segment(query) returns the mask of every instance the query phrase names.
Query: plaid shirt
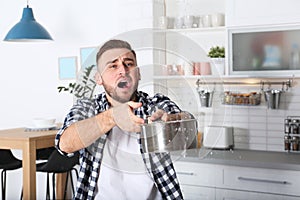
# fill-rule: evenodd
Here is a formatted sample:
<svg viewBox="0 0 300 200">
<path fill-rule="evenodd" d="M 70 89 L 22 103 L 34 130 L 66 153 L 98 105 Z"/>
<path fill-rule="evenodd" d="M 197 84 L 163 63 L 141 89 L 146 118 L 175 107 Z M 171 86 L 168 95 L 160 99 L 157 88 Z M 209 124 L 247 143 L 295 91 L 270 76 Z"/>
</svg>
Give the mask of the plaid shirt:
<svg viewBox="0 0 300 200">
<path fill-rule="evenodd" d="M 75 199 L 94 199 L 96 191 L 96 188 L 100 170 L 104 146 L 109 132 L 99 138 L 92 144 L 88 147 L 80 150 L 80 163 L 81 163 L 79 176 L 77 184 L 77 190 L 75 195 Z M 155 183 L 163 198 L 164 199 L 183 199 L 179 184 L 169 153 L 143 153 L 142 149 L 140 144 L 140 149 L 143 160 L 148 171 Z M 82 99 L 77 102 L 66 117 L 63 125 L 56 136 L 55 143 L 57 148 L 59 149 L 59 143 L 60 137 L 64 130 L 73 123 L 84 119 L 92 117 L 110 108 L 105 93 L 101 93 L 93 99 Z M 142 102 L 142 107 L 134 110 L 134 114 L 144 119 L 155 111 L 152 107 L 156 107 L 165 111 L 170 114 L 177 113 L 181 111 L 175 103 L 165 96 L 158 94 L 151 98 L 145 93 L 141 92 L 137 92 L 138 102 Z M 140 138 L 138 143 L 141 144 Z M 72 154 L 67 155 L 71 156 Z"/>
</svg>

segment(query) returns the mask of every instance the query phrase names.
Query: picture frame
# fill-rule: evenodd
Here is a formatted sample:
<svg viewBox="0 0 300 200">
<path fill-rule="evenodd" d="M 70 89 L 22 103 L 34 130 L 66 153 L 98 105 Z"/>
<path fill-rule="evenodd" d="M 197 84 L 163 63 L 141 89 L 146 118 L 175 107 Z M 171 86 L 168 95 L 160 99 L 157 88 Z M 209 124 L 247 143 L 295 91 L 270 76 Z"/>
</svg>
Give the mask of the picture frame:
<svg viewBox="0 0 300 200">
<path fill-rule="evenodd" d="M 62 57 L 58 58 L 59 78 L 61 80 L 71 80 L 76 79 L 77 75 L 78 68 L 77 57 L 75 56 L 71 56 L 73 57 Z"/>
<path fill-rule="evenodd" d="M 80 48 L 80 60 L 81 68 L 86 68 L 92 65 L 96 65 L 96 61 L 97 47 L 82 47 L 84 48 Z"/>
</svg>

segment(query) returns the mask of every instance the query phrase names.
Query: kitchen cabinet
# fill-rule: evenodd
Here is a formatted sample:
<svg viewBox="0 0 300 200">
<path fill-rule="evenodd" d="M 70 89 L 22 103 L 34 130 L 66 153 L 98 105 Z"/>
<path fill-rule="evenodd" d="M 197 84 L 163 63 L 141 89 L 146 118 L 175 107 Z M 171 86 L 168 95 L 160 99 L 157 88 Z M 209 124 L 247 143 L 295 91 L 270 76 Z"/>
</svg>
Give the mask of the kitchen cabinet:
<svg viewBox="0 0 300 200">
<path fill-rule="evenodd" d="M 216 192 L 216 198 L 214 199 L 221 200 L 264 200 L 298 200 L 299 198 L 300 197 L 284 195 L 273 194 L 261 193 L 245 191 L 230 190 L 222 189 L 217 189 Z"/>
<path fill-rule="evenodd" d="M 223 188 L 250 191 L 269 193 L 275 194 L 300 196 L 299 186 L 300 184 L 300 172 L 298 171 L 281 170 L 275 169 L 251 168 L 244 167 L 224 166 L 223 169 L 224 177 Z"/>
<path fill-rule="evenodd" d="M 249 1 L 239 0 L 226 0 L 226 24 L 228 31 L 228 44 L 227 48 L 228 52 L 227 58 L 228 72 L 229 75 L 238 75 L 242 77 L 244 75 L 271 77 L 291 77 L 292 75 L 299 76 L 300 72 L 299 54 L 298 47 L 300 43 L 298 35 L 300 30 L 300 16 L 299 11 L 300 1 L 292 0 L 286 2 L 279 0 L 266 0 L 262 1 L 258 0 Z M 298 64 L 293 64 L 291 55 L 295 48 L 298 52 L 294 60 Z"/>
<path fill-rule="evenodd" d="M 221 184 L 220 179 L 222 173 L 222 169 L 217 166 L 212 165 L 208 164 L 194 163 L 189 163 L 177 161 L 174 164 L 175 168 L 180 184 L 183 193 L 184 199 L 191 200 L 205 199 L 210 200 L 215 199 L 216 190 L 216 186 Z"/>
<path fill-rule="evenodd" d="M 241 0 L 226 0 L 227 19 L 226 23 L 228 27 L 239 26 L 254 26 L 258 25 L 260 26 L 265 25 L 269 26 L 271 25 L 284 24 L 299 23 L 300 19 L 299 6 L 300 8 L 300 1 L 296 0 L 283 1 L 281 0 L 253 0 L 249 1 Z"/>
<path fill-rule="evenodd" d="M 199 163 L 190 163 L 178 161 L 176 161 L 175 164 L 175 168 L 181 184 L 186 185 L 199 186 L 210 187 L 214 188 L 222 183 L 222 173 L 223 175 L 222 169 L 219 165 L 215 165 Z"/>
<path fill-rule="evenodd" d="M 174 164 L 180 184 L 182 188 L 185 199 L 197 199 L 197 194 L 199 199 L 200 197 L 219 200 L 224 199 L 254 200 L 259 199 L 300 199 L 300 193 L 299 189 L 300 181 L 300 171 L 277 169 L 273 169 L 250 167 L 235 166 L 194 162 L 175 161 Z"/>
<path fill-rule="evenodd" d="M 181 185 L 181 187 L 184 199 L 187 200 L 200 200 L 198 199 L 205 200 L 209 200 L 216 199 L 216 190 L 215 188 L 207 187 L 196 186 L 186 185 Z"/>
<path fill-rule="evenodd" d="M 261 27 L 257 26 L 233 28 L 228 28 L 228 65 L 230 66 L 229 75 L 246 75 L 250 74 L 254 76 L 285 76 L 291 77 L 292 74 L 296 76 L 300 74 L 300 40 L 298 36 L 300 33 L 300 25 L 282 25 Z"/>
</svg>

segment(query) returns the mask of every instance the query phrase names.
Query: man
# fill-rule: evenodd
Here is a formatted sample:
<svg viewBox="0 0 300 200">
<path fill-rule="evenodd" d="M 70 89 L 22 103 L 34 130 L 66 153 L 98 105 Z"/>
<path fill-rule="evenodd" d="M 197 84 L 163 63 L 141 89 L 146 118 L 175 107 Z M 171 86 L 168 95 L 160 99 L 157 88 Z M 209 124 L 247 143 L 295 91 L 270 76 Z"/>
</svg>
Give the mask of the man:
<svg viewBox="0 0 300 200">
<path fill-rule="evenodd" d="M 93 99 L 81 99 L 73 107 L 67 116 L 61 129 L 56 136 L 56 145 L 60 152 L 70 156 L 76 151 L 80 151 L 80 170 L 75 199 L 182 199 L 182 195 L 172 162 L 168 153 L 144 153 L 141 147 L 139 133 L 141 129 L 140 125 L 144 123 L 146 119 L 152 121 L 159 119 L 166 121 L 174 119 L 179 119 L 190 116 L 179 109 L 177 105 L 168 98 L 160 94 L 150 97 L 145 93 L 137 90 L 139 79 L 140 81 L 140 72 L 137 66 L 136 55 L 128 43 L 121 40 L 110 40 L 102 46 L 97 54 L 97 72 L 95 76 L 96 82 L 104 87 L 105 92 L 98 95 Z"/>
</svg>

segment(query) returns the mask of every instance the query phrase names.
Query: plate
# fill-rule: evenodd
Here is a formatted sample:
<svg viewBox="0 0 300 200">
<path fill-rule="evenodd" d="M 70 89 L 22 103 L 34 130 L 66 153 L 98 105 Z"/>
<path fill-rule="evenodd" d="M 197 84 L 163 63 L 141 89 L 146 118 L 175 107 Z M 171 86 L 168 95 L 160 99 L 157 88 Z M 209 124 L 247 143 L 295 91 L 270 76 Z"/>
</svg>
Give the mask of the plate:
<svg viewBox="0 0 300 200">
<path fill-rule="evenodd" d="M 52 124 L 54 125 L 44 126 L 36 126 L 34 125 L 26 126 L 26 128 L 31 129 L 49 129 L 57 127 L 56 126 L 56 124 Z"/>
</svg>

